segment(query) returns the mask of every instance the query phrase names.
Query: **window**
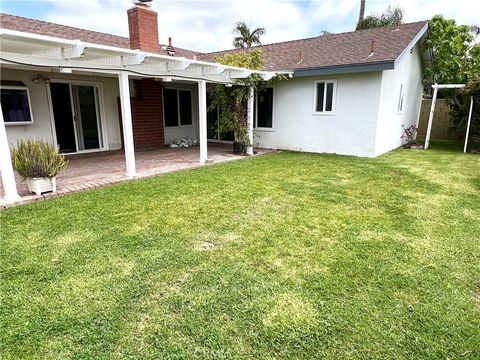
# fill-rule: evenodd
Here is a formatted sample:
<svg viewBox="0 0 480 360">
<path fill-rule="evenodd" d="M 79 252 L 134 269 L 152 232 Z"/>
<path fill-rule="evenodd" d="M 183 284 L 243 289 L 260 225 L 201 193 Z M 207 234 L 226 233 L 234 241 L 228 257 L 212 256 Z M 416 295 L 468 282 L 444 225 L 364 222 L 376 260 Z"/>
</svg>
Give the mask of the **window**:
<svg viewBox="0 0 480 360">
<path fill-rule="evenodd" d="M 19 84 L 24 86 L 1 86 L 0 91 L 0 98 L 4 120 L 6 124 L 25 124 L 32 123 L 33 121 L 30 103 L 29 91 L 20 81 Z"/>
<path fill-rule="evenodd" d="M 273 88 L 267 88 L 262 91 L 257 93 L 255 97 L 255 104 L 254 108 L 255 110 L 254 117 L 254 124 L 256 128 L 272 128 L 273 122 Z"/>
<path fill-rule="evenodd" d="M 164 89 L 163 93 L 164 103 L 164 109 L 165 125 L 166 127 L 183 126 L 188 126 L 192 125 L 192 94 L 190 90 L 178 89 Z"/>
<path fill-rule="evenodd" d="M 398 104 L 397 111 L 398 114 L 401 114 L 403 110 L 404 96 L 404 86 L 402 83 L 400 86 L 400 91 Z"/>
<path fill-rule="evenodd" d="M 332 80 L 326 81 L 315 81 L 315 91 L 314 102 L 315 100 L 314 109 L 314 113 L 319 114 L 333 114 L 335 109 L 335 95 L 336 81 Z"/>
</svg>

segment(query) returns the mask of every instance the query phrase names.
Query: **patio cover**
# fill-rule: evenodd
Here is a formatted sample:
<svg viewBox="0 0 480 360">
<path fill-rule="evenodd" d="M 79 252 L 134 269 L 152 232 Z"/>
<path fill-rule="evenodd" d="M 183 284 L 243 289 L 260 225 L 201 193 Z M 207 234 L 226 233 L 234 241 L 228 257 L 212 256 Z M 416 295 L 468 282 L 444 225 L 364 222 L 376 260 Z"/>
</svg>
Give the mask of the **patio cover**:
<svg viewBox="0 0 480 360">
<path fill-rule="evenodd" d="M 119 84 L 126 168 L 126 174 L 131 177 L 136 176 L 135 154 L 134 147 L 130 98 L 129 77 L 140 78 L 155 78 L 165 81 L 178 80 L 196 82 L 198 86 L 199 102 L 198 107 L 199 121 L 200 163 L 207 162 L 207 127 L 206 82 L 226 84 L 234 84 L 235 80 L 245 78 L 253 74 L 258 74 L 265 80 L 269 80 L 279 72 L 258 71 L 215 63 L 157 54 L 142 51 L 96 44 L 4 29 L 0 29 L 0 67 L 34 70 L 59 71 L 63 73 L 103 74 L 118 77 Z M 0 105 L 0 168 L 6 201 L 16 201 L 19 197 L 16 186 L 3 116 Z M 253 154 L 253 90 L 251 89 L 248 104 L 248 134 L 250 139 L 247 153 Z"/>
</svg>

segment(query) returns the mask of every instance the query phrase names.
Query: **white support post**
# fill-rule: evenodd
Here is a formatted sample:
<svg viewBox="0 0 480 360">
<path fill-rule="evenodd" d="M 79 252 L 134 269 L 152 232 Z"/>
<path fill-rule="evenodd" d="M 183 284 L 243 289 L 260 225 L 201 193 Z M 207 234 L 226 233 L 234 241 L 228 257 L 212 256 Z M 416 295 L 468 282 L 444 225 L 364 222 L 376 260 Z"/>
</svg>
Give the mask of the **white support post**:
<svg viewBox="0 0 480 360">
<path fill-rule="evenodd" d="M 249 155 L 253 155 L 253 136 L 254 114 L 254 92 L 253 88 L 249 88 L 249 95 L 247 109 L 248 107 L 247 126 L 248 135 L 247 154 Z"/>
<path fill-rule="evenodd" d="M 4 191 L 4 198 L 7 202 L 14 201 L 20 198 L 17 191 L 16 183 L 12 163 L 10 151 L 8 144 L 7 136 L 6 131 L 1 104 L 0 105 L 0 170 Z"/>
<path fill-rule="evenodd" d="M 471 119 L 473 110 L 473 96 L 471 96 L 471 99 L 469 113 L 467 125 L 466 135 L 464 147 L 464 153 L 466 153 L 467 149 L 469 133 L 471 123 Z"/>
<path fill-rule="evenodd" d="M 133 135 L 132 121 L 130 97 L 130 93 L 128 75 L 126 72 L 121 72 L 118 76 L 119 81 L 120 99 L 122 119 L 124 143 L 126 164 L 126 175 L 130 177 L 136 176 L 136 170 Z"/>
<path fill-rule="evenodd" d="M 435 107 L 437 97 L 438 89 L 437 84 L 436 84 L 432 87 L 434 87 L 434 92 L 433 94 L 431 107 L 430 111 L 428 124 L 425 142 L 425 149 L 428 149 L 429 145 L 430 138 L 432 125 Z"/>
<path fill-rule="evenodd" d="M 202 80 L 198 82 L 198 90 L 199 122 L 199 135 L 200 153 L 200 157 L 199 162 L 203 164 L 207 161 L 208 156 L 207 149 L 207 109 L 206 86 L 206 80 Z"/>
</svg>

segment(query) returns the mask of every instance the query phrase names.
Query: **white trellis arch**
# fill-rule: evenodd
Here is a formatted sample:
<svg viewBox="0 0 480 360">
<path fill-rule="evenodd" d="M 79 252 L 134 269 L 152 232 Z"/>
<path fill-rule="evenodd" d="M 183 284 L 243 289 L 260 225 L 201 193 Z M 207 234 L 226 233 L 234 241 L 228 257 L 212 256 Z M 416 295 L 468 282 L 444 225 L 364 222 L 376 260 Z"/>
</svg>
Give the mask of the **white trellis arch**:
<svg viewBox="0 0 480 360">
<path fill-rule="evenodd" d="M 465 87 L 465 84 L 435 84 L 431 86 L 434 90 L 430 112 L 425 142 L 425 149 L 428 149 L 430 138 L 433 119 L 435 108 L 438 91 L 440 89 L 450 89 L 461 88 Z M 467 149 L 468 140 L 472 114 L 473 108 L 473 97 L 471 95 L 470 100 L 469 116 L 468 117 L 466 135 L 464 144 L 464 148 L 463 152 L 465 153 Z"/>
</svg>

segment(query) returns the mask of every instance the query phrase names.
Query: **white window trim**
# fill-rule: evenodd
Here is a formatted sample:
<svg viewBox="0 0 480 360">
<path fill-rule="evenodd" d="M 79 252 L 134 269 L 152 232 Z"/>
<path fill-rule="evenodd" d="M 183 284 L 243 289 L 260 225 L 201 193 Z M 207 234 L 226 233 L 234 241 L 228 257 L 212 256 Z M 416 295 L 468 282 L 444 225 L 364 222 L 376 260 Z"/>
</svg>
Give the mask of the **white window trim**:
<svg viewBox="0 0 480 360">
<path fill-rule="evenodd" d="M 275 131 L 275 112 L 276 106 L 275 108 L 276 98 L 276 88 L 272 86 L 268 87 L 273 89 L 272 90 L 272 126 L 270 127 L 259 127 L 257 126 L 258 116 L 258 94 L 259 93 L 255 92 L 255 106 L 254 129 L 256 131 L 264 131 L 268 132 L 268 131 L 272 132 Z"/>
<path fill-rule="evenodd" d="M 401 115 L 403 113 L 403 109 L 405 104 L 405 87 L 403 83 L 401 83 L 400 86 L 400 91 L 398 100 L 397 105 L 397 115 Z"/>
<path fill-rule="evenodd" d="M 193 93 L 192 89 L 185 88 L 181 87 L 172 87 L 168 86 L 170 87 L 164 87 L 162 90 L 162 102 L 163 120 L 163 124 L 164 128 L 193 128 L 194 110 L 194 104 Z M 165 119 L 165 112 L 164 91 L 167 90 L 176 90 L 177 96 L 177 125 L 173 125 L 166 126 Z M 191 102 L 191 124 L 187 125 L 181 125 L 180 112 L 180 99 L 179 92 L 181 91 L 186 91 L 190 92 Z"/>
<path fill-rule="evenodd" d="M 316 80 L 314 83 L 314 89 L 313 104 L 312 111 L 313 115 L 325 116 L 329 116 L 337 114 L 336 113 L 336 102 L 337 84 L 337 80 L 331 79 L 326 79 L 324 80 Z M 317 91 L 317 85 L 320 83 L 325 83 L 325 85 L 328 83 L 333 83 L 332 106 L 332 110 L 330 111 L 324 111 L 320 112 L 316 111 Z M 326 90 L 327 86 L 325 86 L 324 97 L 324 102 L 323 100 L 324 108 L 326 105 L 326 96 L 327 92 Z"/>
<path fill-rule="evenodd" d="M 1 86 L 1 89 L 20 90 L 26 90 L 28 102 L 31 121 L 22 121 L 14 122 L 6 121 L 4 122 L 6 126 L 19 126 L 30 125 L 34 123 L 32 107 L 29 89 L 28 88 L 27 86 L 23 86 L 5 85 L 6 86 Z"/>
</svg>

